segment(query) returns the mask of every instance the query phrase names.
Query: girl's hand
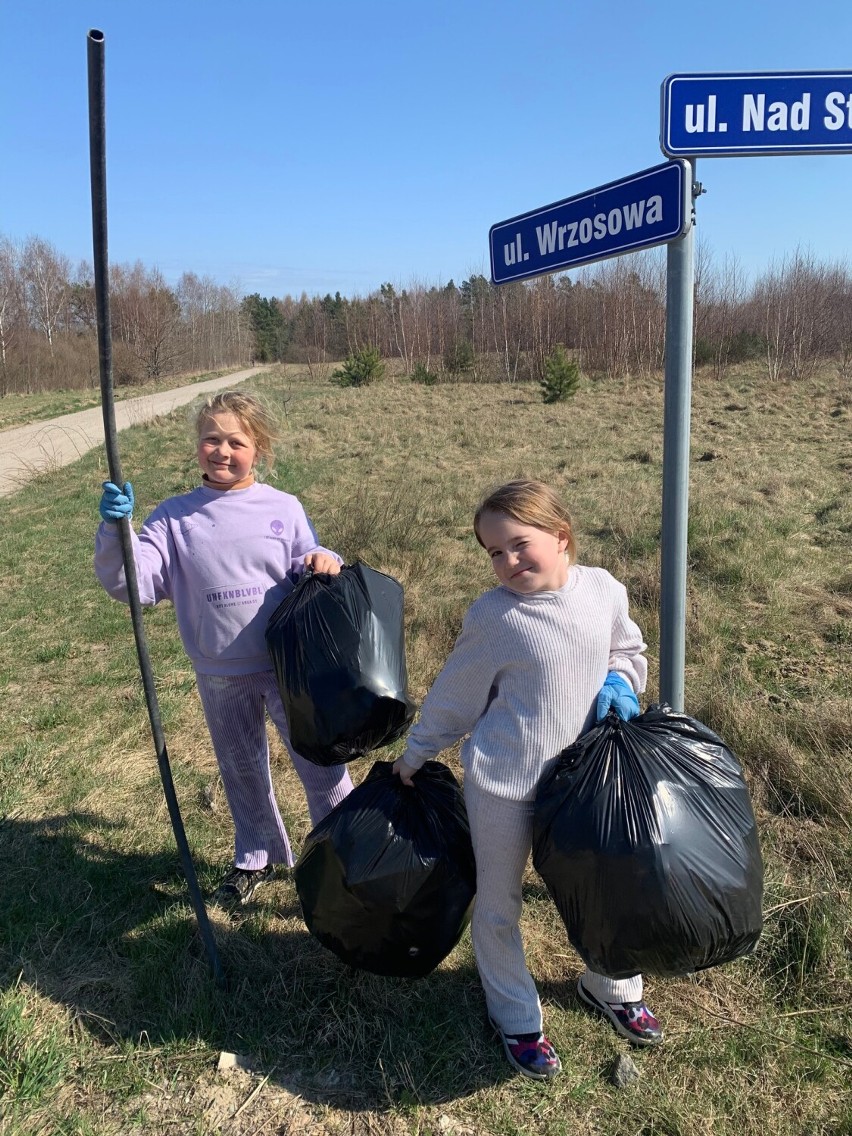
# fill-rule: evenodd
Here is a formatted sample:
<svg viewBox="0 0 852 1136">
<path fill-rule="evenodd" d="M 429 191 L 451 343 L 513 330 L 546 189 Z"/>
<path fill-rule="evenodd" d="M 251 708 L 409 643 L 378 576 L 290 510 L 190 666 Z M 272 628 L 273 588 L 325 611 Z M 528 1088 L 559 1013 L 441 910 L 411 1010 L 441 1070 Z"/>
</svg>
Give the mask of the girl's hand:
<svg viewBox="0 0 852 1136">
<path fill-rule="evenodd" d="M 602 721 L 607 715 L 610 708 L 623 720 L 629 720 L 641 714 L 638 700 L 631 686 L 626 679 L 617 672 L 610 671 L 597 697 L 596 716 L 598 722 Z"/>
<path fill-rule="evenodd" d="M 103 521 L 114 524 L 124 517 L 131 518 L 134 504 L 134 493 L 130 482 L 125 482 L 123 489 L 109 481 L 105 481 L 102 486 L 103 492 L 99 506 L 99 511 Z"/>
<path fill-rule="evenodd" d="M 404 785 L 411 787 L 413 784 L 413 778 L 417 770 L 404 761 L 401 756 L 393 763 L 392 772 L 398 775 Z"/>
<path fill-rule="evenodd" d="M 332 575 L 336 575 L 340 573 L 341 567 L 337 560 L 328 553 L 320 552 L 308 554 L 305 558 L 304 563 L 305 569 L 310 568 L 316 573 L 320 573 Z"/>
</svg>

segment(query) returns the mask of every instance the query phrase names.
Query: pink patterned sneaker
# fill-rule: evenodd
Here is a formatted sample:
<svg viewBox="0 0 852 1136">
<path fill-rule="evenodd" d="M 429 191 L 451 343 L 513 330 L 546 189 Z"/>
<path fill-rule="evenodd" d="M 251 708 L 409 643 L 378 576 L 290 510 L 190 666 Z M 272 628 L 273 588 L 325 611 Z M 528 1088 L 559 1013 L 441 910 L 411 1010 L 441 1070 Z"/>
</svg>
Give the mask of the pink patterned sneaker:
<svg viewBox="0 0 852 1136">
<path fill-rule="evenodd" d="M 506 1035 L 489 1016 L 489 1021 L 501 1040 L 507 1057 L 511 1065 L 524 1075 L 535 1080 L 545 1081 L 555 1077 L 561 1070 L 561 1062 L 553 1047 L 543 1033 L 529 1033 Z"/>
<path fill-rule="evenodd" d="M 644 1046 L 659 1044 L 662 1040 L 662 1031 L 657 1020 L 647 1007 L 643 1001 L 614 1003 L 601 1002 L 585 989 L 580 978 L 577 987 L 579 997 L 589 1006 L 608 1019 L 619 1034 L 635 1045 Z"/>
</svg>

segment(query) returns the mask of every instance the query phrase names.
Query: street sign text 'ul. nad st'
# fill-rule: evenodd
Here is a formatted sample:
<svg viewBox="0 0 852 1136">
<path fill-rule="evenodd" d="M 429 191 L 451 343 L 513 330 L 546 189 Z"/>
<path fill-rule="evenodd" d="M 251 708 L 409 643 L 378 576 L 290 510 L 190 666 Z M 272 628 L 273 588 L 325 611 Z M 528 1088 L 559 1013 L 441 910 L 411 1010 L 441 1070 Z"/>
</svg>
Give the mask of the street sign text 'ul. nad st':
<svg viewBox="0 0 852 1136">
<path fill-rule="evenodd" d="M 495 284 L 534 277 L 668 242 L 683 235 L 691 223 L 692 186 L 688 163 L 671 161 L 578 195 L 501 222 L 491 227 L 489 236 L 492 278 Z"/>
<path fill-rule="evenodd" d="M 666 77 L 661 89 L 661 148 L 666 155 L 677 157 L 852 153 L 852 71 L 789 72 L 705 74 L 676 74 Z"/>
</svg>

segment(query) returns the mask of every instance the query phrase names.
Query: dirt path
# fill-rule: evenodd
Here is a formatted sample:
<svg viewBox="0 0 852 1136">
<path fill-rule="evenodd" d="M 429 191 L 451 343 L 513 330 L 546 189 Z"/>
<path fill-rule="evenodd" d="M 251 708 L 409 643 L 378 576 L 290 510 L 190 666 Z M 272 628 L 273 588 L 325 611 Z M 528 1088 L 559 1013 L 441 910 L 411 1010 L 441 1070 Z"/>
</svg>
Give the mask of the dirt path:
<svg viewBox="0 0 852 1136">
<path fill-rule="evenodd" d="M 103 413 L 100 406 L 0 432 L 5 459 L 0 470 L 0 497 L 11 495 L 36 474 L 70 464 L 95 447 L 104 445 Z M 255 367 L 167 391 L 114 403 L 117 430 L 151 420 L 193 400 L 198 395 L 235 385 L 264 371 L 268 367 Z"/>
</svg>

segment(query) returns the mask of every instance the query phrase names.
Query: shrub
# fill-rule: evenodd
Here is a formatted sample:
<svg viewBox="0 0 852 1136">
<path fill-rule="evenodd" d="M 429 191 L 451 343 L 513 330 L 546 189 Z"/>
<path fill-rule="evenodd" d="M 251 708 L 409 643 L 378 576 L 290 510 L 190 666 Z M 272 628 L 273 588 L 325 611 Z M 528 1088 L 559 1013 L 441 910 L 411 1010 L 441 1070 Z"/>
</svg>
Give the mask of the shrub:
<svg viewBox="0 0 852 1136">
<path fill-rule="evenodd" d="M 341 386 L 364 386 L 383 375 L 384 367 L 377 347 L 365 347 L 348 356 L 342 365 L 332 373 L 332 378 L 338 381 Z"/>
<path fill-rule="evenodd" d="M 411 381 L 425 385 L 435 385 L 437 381 L 438 377 L 436 373 L 428 369 L 422 361 L 417 361 L 412 368 L 409 377 Z"/>
<path fill-rule="evenodd" d="M 713 363 L 716 357 L 716 345 L 706 338 L 698 338 L 695 340 L 693 357 L 695 367 L 701 367 Z"/>
<path fill-rule="evenodd" d="M 544 374 L 539 383 L 544 403 L 552 403 L 565 400 L 575 394 L 580 382 L 580 375 L 577 363 L 566 356 L 564 349 L 560 346 L 556 346 L 544 362 Z"/>
<path fill-rule="evenodd" d="M 458 340 L 451 343 L 444 355 L 444 367 L 450 374 L 457 375 L 472 371 L 474 367 L 475 357 L 472 343 L 467 340 Z"/>
<path fill-rule="evenodd" d="M 761 359 L 766 356 L 767 344 L 765 337 L 751 331 L 743 330 L 732 336 L 728 357 L 731 362 L 738 363 Z"/>
<path fill-rule="evenodd" d="M 694 366 L 704 366 L 718 361 L 723 365 L 742 363 L 760 359 L 766 355 L 767 343 L 765 337 L 747 330 L 742 330 L 733 335 L 714 340 L 703 338 L 696 339 L 694 346 Z"/>
</svg>

